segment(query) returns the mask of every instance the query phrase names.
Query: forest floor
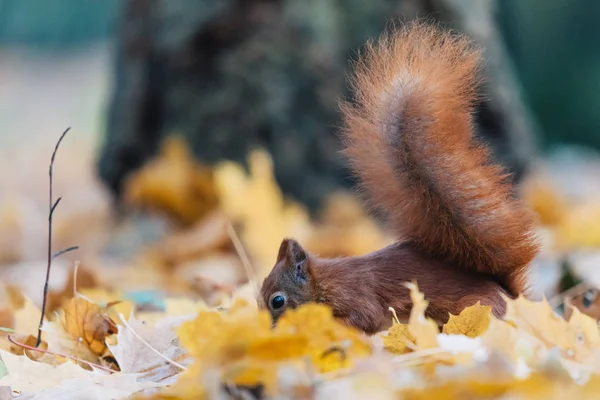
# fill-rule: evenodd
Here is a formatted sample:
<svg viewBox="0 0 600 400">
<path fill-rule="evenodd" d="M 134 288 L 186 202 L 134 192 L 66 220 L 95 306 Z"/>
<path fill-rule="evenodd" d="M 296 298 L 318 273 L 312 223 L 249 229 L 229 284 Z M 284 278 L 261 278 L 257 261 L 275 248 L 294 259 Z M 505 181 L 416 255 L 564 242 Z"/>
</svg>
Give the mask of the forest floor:
<svg viewBox="0 0 600 400">
<path fill-rule="evenodd" d="M 20 399 L 114 399 L 127 397 L 178 399 L 215 398 L 225 393 L 237 398 L 447 398 L 595 398 L 600 391 L 600 299 L 594 288 L 600 286 L 600 158 L 595 155 L 567 149 L 544 161 L 524 185 L 524 197 L 540 216 L 539 232 L 545 246 L 533 266 L 533 298 L 510 301 L 505 319 L 494 318 L 487 307 L 475 305 L 452 319 L 441 331 L 423 315 L 428 303 L 415 285 L 412 289 L 413 309 L 409 322 L 401 324 L 390 311 L 391 330 L 368 337 L 337 322 L 325 306 L 309 305 L 287 314 L 273 330 L 268 315 L 256 308 L 256 290 L 274 263 L 281 238 L 293 235 L 310 250 L 325 256 L 365 254 L 392 241 L 350 193 L 334 193 L 318 219 L 311 219 L 301 205 L 284 199 L 273 179 L 269 155 L 260 151 L 250 155 L 250 175 L 231 162 L 209 169 L 191 159 L 185 143 L 174 137 L 166 143 L 160 156 L 128 181 L 125 200 L 131 213 L 123 219 L 117 218 L 110 199 L 94 173 L 110 80 L 108 51 L 101 47 L 51 60 L 13 50 L 0 55 L 0 288 L 0 400 L 21 394 Z M 35 347 L 42 304 L 48 246 L 48 167 L 54 145 L 66 127 L 72 127 L 58 150 L 54 172 L 54 198 L 63 197 L 54 214 L 52 252 L 76 245 L 80 247 L 52 262 L 47 309 L 40 346 Z"/>
</svg>

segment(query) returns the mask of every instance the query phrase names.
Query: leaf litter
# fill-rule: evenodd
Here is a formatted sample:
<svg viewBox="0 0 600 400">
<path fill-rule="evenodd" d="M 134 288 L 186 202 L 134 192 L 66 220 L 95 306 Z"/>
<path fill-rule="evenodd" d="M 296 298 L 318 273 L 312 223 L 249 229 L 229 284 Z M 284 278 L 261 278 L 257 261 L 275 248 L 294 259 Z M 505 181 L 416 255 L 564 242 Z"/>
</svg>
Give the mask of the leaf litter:
<svg viewBox="0 0 600 400">
<path fill-rule="evenodd" d="M 13 229 L 20 225 L 23 212 L 11 213 L 12 202 L 0 204 L 7 217 L 0 220 L 0 232 L 16 232 L 8 237 L 12 245 L 0 247 L 0 271 L 12 271 L 0 290 L 0 398 L 41 399 L 75 399 L 328 398 L 451 399 L 468 398 L 579 399 L 596 398 L 600 392 L 600 337 L 595 292 L 584 291 L 560 297 L 560 304 L 544 300 L 509 299 L 506 317 L 498 320 L 487 307 L 476 304 L 451 317 L 441 328 L 425 316 L 428 302 L 416 283 L 409 283 L 413 307 L 408 321 L 399 321 L 390 309 L 391 329 L 369 337 L 338 322 L 325 305 L 309 304 L 286 313 L 273 328 L 268 313 L 257 309 L 257 287 L 270 268 L 281 237 L 292 236 L 306 243 L 309 249 L 325 256 L 358 255 L 385 246 L 392 240 L 349 193 L 332 194 L 319 217 L 313 219 L 302 206 L 284 198 L 275 182 L 269 155 L 261 150 L 250 155 L 248 171 L 231 161 L 209 168 L 192 160 L 185 144 L 176 136 L 168 140 L 158 158 L 129 179 L 126 192 L 129 206 L 168 221 L 169 230 L 150 243 L 130 237 L 130 243 L 140 243 L 132 256 L 122 257 L 100 252 L 66 256 L 62 261 L 70 270 L 61 281 L 53 280 L 39 348 L 34 347 L 40 311 L 39 288 L 28 285 L 27 276 L 16 273 L 20 264 L 30 262 L 17 249 L 22 235 Z M 552 237 L 542 256 L 558 258 L 562 254 L 584 250 L 592 253 L 600 240 L 599 227 L 584 217 L 600 209 L 600 204 L 587 201 L 572 204 L 542 176 L 526 184 L 525 197 L 540 215 L 540 230 Z M 106 230 L 92 233 L 107 243 L 137 234 L 130 221 L 101 225 Z M 63 225 L 56 235 L 60 244 L 78 237 L 76 226 Z M 594 271 L 572 268 L 580 279 L 587 279 Z"/>
</svg>

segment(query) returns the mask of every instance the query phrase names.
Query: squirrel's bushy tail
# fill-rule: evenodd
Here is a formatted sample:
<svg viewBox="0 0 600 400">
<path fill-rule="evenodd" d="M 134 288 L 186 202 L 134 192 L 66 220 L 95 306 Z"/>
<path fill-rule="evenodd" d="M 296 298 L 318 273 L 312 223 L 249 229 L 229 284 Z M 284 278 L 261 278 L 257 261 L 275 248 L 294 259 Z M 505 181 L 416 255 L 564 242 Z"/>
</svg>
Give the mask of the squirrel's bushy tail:
<svg viewBox="0 0 600 400">
<path fill-rule="evenodd" d="M 421 251 L 456 266 L 492 275 L 501 279 L 510 293 L 515 295 L 522 290 L 524 270 L 539 249 L 533 232 L 534 216 L 513 194 L 508 176 L 501 167 L 490 162 L 489 150 L 475 139 L 472 114 L 476 99 L 481 57 L 480 52 L 466 38 L 422 22 L 413 22 L 367 45 L 356 66 L 352 81 L 356 102 L 343 104 L 344 125 L 342 137 L 346 147 L 344 151 L 370 202 L 384 212 L 394 232 L 402 238 L 409 240 Z"/>
</svg>

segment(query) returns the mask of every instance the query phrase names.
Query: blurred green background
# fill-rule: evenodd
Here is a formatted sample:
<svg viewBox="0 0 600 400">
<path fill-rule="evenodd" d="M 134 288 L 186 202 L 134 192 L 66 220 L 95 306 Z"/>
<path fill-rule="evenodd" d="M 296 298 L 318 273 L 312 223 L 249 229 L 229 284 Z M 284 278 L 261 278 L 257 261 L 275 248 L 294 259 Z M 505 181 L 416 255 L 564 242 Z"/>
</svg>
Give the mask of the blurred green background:
<svg viewBox="0 0 600 400">
<path fill-rule="evenodd" d="M 589 145 L 600 149 L 600 26 L 600 2 L 596 0 L 503 0 L 498 2 L 497 16 L 523 88 L 525 97 L 542 129 L 540 143 L 547 147 L 562 142 Z M 61 52 L 77 49 L 95 42 L 109 40 L 113 37 L 115 23 L 119 13 L 120 0 L 85 1 L 75 0 L 54 0 L 51 7 L 38 0 L 0 0 L 0 44 L 32 47 L 41 52 Z"/>
</svg>

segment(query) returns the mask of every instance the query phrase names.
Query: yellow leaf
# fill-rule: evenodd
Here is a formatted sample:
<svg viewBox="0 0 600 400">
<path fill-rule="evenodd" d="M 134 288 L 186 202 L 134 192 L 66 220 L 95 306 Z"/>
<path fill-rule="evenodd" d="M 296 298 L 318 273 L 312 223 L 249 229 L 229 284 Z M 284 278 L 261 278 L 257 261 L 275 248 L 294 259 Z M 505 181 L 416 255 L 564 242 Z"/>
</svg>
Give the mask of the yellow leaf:
<svg viewBox="0 0 600 400">
<path fill-rule="evenodd" d="M 392 243 L 393 239 L 387 237 L 379 225 L 370 217 L 356 197 L 348 193 L 344 192 L 331 194 L 327 200 L 319 222 L 313 229 L 306 242 L 306 248 L 322 257 L 356 256 L 365 254 L 382 248 Z"/>
<path fill-rule="evenodd" d="M 106 312 L 114 319 L 118 321 L 118 313 L 123 314 L 126 320 L 128 320 L 135 307 L 132 301 L 124 300 L 124 296 L 120 293 L 110 292 L 108 290 L 97 288 L 87 288 L 79 290 L 80 294 L 98 304 L 107 307 Z M 115 303 L 108 307 L 107 306 L 111 303 Z"/>
<path fill-rule="evenodd" d="M 545 299 L 538 302 L 530 301 L 521 296 L 514 300 L 508 299 L 505 320 L 512 322 L 518 329 L 537 339 L 540 346 L 547 349 L 558 348 L 562 358 L 581 363 L 591 362 L 590 357 L 593 353 L 595 357 L 600 349 L 600 339 L 597 324 L 595 320 L 574 309 L 569 322 L 554 313 Z"/>
<path fill-rule="evenodd" d="M 124 198 L 127 203 L 136 207 L 145 207 L 155 210 L 165 212 L 175 220 L 187 226 L 199 220 L 218 205 L 218 199 L 215 189 L 212 170 L 196 161 L 182 138 L 178 136 L 169 136 L 163 143 L 158 157 L 130 176 L 126 181 L 124 187 Z"/>
<path fill-rule="evenodd" d="M 272 393 L 276 388 L 275 376 L 278 364 L 293 365 L 304 365 L 304 360 L 310 360 L 317 371 L 326 372 L 350 366 L 355 360 L 371 353 L 371 345 L 360 332 L 343 324 L 335 319 L 330 308 L 319 304 L 307 304 L 295 309 L 288 310 L 272 330 L 270 315 L 264 311 L 257 311 L 240 298 L 230 309 L 224 312 L 204 311 L 199 313 L 196 319 L 182 324 L 177 332 L 183 346 L 187 348 L 200 367 L 195 372 L 201 375 L 196 379 L 201 379 L 206 371 L 214 370 L 221 371 L 222 379 L 228 379 L 237 384 L 252 385 L 263 383 L 268 393 Z"/>
<path fill-rule="evenodd" d="M 275 328 L 275 332 L 281 334 L 292 332 L 306 337 L 313 362 L 321 372 L 328 372 L 351 365 L 353 359 L 362 357 L 371 353 L 372 349 L 370 344 L 364 340 L 360 332 L 337 321 L 333 316 L 332 310 L 327 306 L 320 304 L 310 303 L 296 309 L 287 310 L 278 322 Z"/>
<path fill-rule="evenodd" d="M 70 354 L 81 352 L 81 358 L 87 361 L 96 362 L 96 360 L 90 358 L 90 353 L 94 355 L 98 358 L 109 353 L 106 343 L 107 336 L 118 333 L 118 329 L 115 323 L 106 314 L 106 310 L 98 305 L 80 297 L 73 297 L 65 302 L 62 308 L 58 312 L 58 323 L 60 327 L 72 340 L 72 347 L 67 349 L 61 350 L 67 350 Z M 50 347 L 53 343 L 50 336 L 48 340 Z M 60 331 L 53 330 L 52 333 L 59 333 Z M 83 344 L 83 349 L 79 347 L 79 344 Z"/>
<path fill-rule="evenodd" d="M 408 329 L 410 335 L 416 339 L 417 348 L 421 350 L 438 347 L 437 336 L 439 333 L 438 325 L 432 319 L 425 317 L 425 311 L 429 303 L 424 297 L 424 293 L 420 292 L 417 285 L 412 283 L 406 285 L 410 290 L 410 296 L 413 304 L 409 318 Z"/>
<path fill-rule="evenodd" d="M 518 339 L 517 330 L 514 325 L 495 318 L 491 318 L 488 328 L 484 334 L 481 337 L 482 344 L 487 348 L 500 354 L 516 363 L 519 357 L 516 343 Z"/>
<path fill-rule="evenodd" d="M 450 334 L 461 334 L 473 338 L 482 335 L 487 329 L 490 323 L 491 307 L 489 306 L 482 306 L 479 301 L 474 305 L 466 308 L 457 316 L 451 314 L 449 320 L 443 327 L 443 333 Z"/>
<path fill-rule="evenodd" d="M 247 248 L 253 260 L 260 278 L 266 275 L 273 266 L 281 240 L 286 236 L 294 236 L 297 240 L 304 241 L 310 231 L 310 219 L 307 211 L 297 203 L 286 202 L 275 180 L 273 173 L 272 161 L 268 153 L 260 149 L 250 154 L 248 162 L 250 175 L 247 175 L 242 167 L 234 163 L 228 162 L 222 163 L 215 168 L 215 179 L 220 201 L 220 206 L 229 217 L 241 226 L 241 240 Z"/>
<path fill-rule="evenodd" d="M 388 335 L 383 337 L 384 346 L 386 350 L 392 353 L 397 354 L 402 354 L 406 353 L 409 348 L 407 344 L 415 344 L 416 340 L 411 335 L 408 329 L 408 325 L 398 323 L 394 320 L 392 327 L 388 331 Z"/>
<path fill-rule="evenodd" d="M 557 191 L 547 180 L 540 177 L 534 177 L 525 182 L 523 186 L 523 199 L 538 215 L 540 223 L 549 226 L 554 226 L 560 223 L 567 212 L 568 208 L 565 199 L 560 196 Z"/>
<path fill-rule="evenodd" d="M 416 347 L 416 340 L 410 333 L 408 329 L 408 325 L 400 323 L 394 309 L 390 307 L 390 310 L 393 314 L 392 327 L 388 330 L 387 335 L 382 337 L 385 349 L 390 352 L 396 354 L 404 354 L 409 350 Z"/>
<path fill-rule="evenodd" d="M 596 201 L 592 201 L 570 207 L 564 217 L 556 227 L 556 244 L 559 250 L 580 249 L 596 248 L 600 247 L 600 204 Z"/>
</svg>

